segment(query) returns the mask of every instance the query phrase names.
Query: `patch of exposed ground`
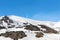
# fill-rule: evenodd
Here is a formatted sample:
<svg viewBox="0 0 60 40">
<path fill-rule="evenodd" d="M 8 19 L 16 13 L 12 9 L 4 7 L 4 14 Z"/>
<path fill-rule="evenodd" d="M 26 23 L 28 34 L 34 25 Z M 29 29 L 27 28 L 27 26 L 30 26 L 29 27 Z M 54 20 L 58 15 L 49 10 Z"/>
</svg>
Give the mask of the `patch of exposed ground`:
<svg viewBox="0 0 60 40">
<path fill-rule="evenodd" d="M 1 26 L 0 25 L 0 29 L 7 29 L 5 27 Z"/>
<path fill-rule="evenodd" d="M 30 24 L 31 25 L 27 25 L 26 24 L 25 29 L 33 31 L 40 31 L 40 27 L 39 29 L 37 26 Z"/>
<path fill-rule="evenodd" d="M 37 34 L 34 36 L 38 38 L 43 37 L 44 34 L 41 32 L 34 32 Z"/>
<path fill-rule="evenodd" d="M 59 33 L 57 31 L 45 25 L 38 25 L 41 26 L 42 29 L 46 29 L 46 31 L 44 30 L 45 31 L 41 30 L 41 31 L 45 33 Z"/>
<path fill-rule="evenodd" d="M 15 40 L 21 39 L 27 36 L 23 31 L 16 31 L 18 32 L 11 31 L 13 32 L 8 32 L 0 34 L 0 36 L 9 37 Z"/>
</svg>

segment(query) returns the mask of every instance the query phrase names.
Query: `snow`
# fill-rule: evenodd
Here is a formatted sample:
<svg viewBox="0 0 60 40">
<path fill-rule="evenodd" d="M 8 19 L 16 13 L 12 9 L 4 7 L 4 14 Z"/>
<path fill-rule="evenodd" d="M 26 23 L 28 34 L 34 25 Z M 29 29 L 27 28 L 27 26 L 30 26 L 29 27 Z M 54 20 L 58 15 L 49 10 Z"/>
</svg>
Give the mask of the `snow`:
<svg viewBox="0 0 60 40">
<path fill-rule="evenodd" d="M 38 26 L 38 23 L 40 25 L 42 24 L 42 25 L 45 25 L 58 31 L 60 31 L 60 21 L 59 22 L 51 22 L 51 21 L 37 21 L 37 20 L 32 20 L 32 19 L 24 18 L 25 17 L 15 16 L 15 15 L 10 15 L 10 16 L 8 16 L 9 18 L 14 21 L 14 23 L 11 23 L 11 25 L 7 25 L 8 24 L 3 21 L 3 23 L 1 24 L 0 25 L 5 26 L 7 29 L 0 29 L 0 35 L 1 33 L 5 33 L 7 30 L 9 33 L 10 31 L 24 31 L 27 36 L 27 37 L 24 37 L 23 39 L 19 39 L 19 40 L 60 40 L 60 34 L 46 34 L 45 32 L 43 37 L 40 38 L 37 38 L 35 37 L 36 34 L 34 32 L 38 32 L 38 31 L 30 31 L 25 29 L 25 30 L 23 26 L 25 25 L 23 23 L 28 23 L 28 25 L 31 24 L 38 26 L 40 28 L 40 26 Z M 11 38 L 5 38 L 6 37 L 0 36 L 0 40 L 13 40 Z M 9 28 L 7 26 L 15 25 L 15 27 L 14 28 Z M 15 28 L 19 26 L 19 27 L 23 27 L 23 28 Z M 3 16 L 2 17 L 0 17 L 1 20 Z M 46 29 L 43 29 L 43 30 L 46 30 Z M 2 24 L 3 24 L 3 25 Z M 42 29 L 42 28 L 41 28 Z"/>
<path fill-rule="evenodd" d="M 25 24 L 26 20 L 24 20 L 25 18 L 17 16 L 11 15 L 13 16 L 9 16 L 9 18 L 13 20 L 19 22 L 17 23 L 21 22 L 24 22 Z"/>
<path fill-rule="evenodd" d="M 60 40 L 60 34 L 45 34 L 44 38 L 46 39 L 44 40 Z"/>
<path fill-rule="evenodd" d="M 3 21 L 3 27 L 4 25 L 7 29 L 7 23 Z"/>
<path fill-rule="evenodd" d="M 7 30 L 5 29 L 0 29 L 0 35 L 2 33 L 6 33 Z"/>
<path fill-rule="evenodd" d="M 60 21 L 56 23 L 53 27 L 60 27 Z"/>
<path fill-rule="evenodd" d="M 18 22 L 23 23 L 28 23 L 26 22 L 33 24 L 33 25 L 42 24 L 49 26 L 51 26 L 55 24 L 57 22 L 45 21 L 39 21 L 26 18 L 18 16 L 12 15 L 8 16 L 10 19 L 15 20 L 13 21 L 20 23 Z"/>
<path fill-rule="evenodd" d="M 55 30 L 60 31 L 60 21 L 58 22 L 54 25 L 52 26 Z"/>
</svg>

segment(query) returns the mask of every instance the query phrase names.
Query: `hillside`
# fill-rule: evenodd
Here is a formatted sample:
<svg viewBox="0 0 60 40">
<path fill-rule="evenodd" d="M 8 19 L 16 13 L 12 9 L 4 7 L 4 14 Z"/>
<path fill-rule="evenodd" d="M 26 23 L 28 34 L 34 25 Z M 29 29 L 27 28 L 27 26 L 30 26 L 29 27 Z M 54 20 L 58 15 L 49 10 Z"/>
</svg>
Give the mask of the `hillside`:
<svg viewBox="0 0 60 40">
<path fill-rule="evenodd" d="M 18 16 L 10 15 L 12 16 L 1 16 L 0 19 L 0 40 L 60 40 L 60 29 L 59 31 L 60 26 L 60 24 L 59 26 L 60 22 L 56 22 L 46 21 L 41 21 L 33 20 L 31 19 Z M 58 26 L 59 28 L 57 28 Z M 53 36 L 52 37 L 52 35 L 53 35 Z"/>
</svg>

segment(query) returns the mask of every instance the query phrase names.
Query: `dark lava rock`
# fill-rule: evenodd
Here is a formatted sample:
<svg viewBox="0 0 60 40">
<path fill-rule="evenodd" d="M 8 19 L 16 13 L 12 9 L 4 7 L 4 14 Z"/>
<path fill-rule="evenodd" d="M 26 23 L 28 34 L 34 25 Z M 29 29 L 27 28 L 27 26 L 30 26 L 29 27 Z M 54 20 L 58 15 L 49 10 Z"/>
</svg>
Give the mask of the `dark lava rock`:
<svg viewBox="0 0 60 40">
<path fill-rule="evenodd" d="M 8 26 L 8 28 L 14 28 L 16 26 L 14 25 L 10 25 L 12 26 Z"/>
<path fill-rule="evenodd" d="M 41 32 L 35 32 L 36 34 L 37 39 L 38 38 L 43 37 L 44 34 Z"/>
<path fill-rule="evenodd" d="M 6 22 L 7 24 L 9 20 L 9 23 L 13 23 L 13 21 L 8 18 L 10 17 L 7 16 L 5 16 L 0 20 Z"/>
<path fill-rule="evenodd" d="M 27 22 L 28 23 L 22 23 L 26 25 L 29 23 Z"/>
<path fill-rule="evenodd" d="M 40 30 L 43 31 L 45 33 L 59 33 L 57 31 L 45 25 L 38 25 L 41 26 L 42 29 L 46 29 L 46 31 Z"/>
<path fill-rule="evenodd" d="M 3 21 L 7 23 L 8 23 L 7 19 L 8 20 L 10 19 L 6 16 L 5 16 L 0 20 Z"/>
<path fill-rule="evenodd" d="M 25 29 L 33 31 L 40 31 L 40 27 L 39 29 L 37 26 L 30 24 L 31 25 L 27 25 L 26 24 Z"/>
<path fill-rule="evenodd" d="M 18 32 L 13 31 L 12 32 L 8 32 L 0 34 L 0 36 L 9 37 L 15 40 L 21 39 L 27 36 L 23 31 L 16 31 Z"/>
<path fill-rule="evenodd" d="M 7 29 L 3 26 L 0 26 L 0 29 Z"/>
</svg>

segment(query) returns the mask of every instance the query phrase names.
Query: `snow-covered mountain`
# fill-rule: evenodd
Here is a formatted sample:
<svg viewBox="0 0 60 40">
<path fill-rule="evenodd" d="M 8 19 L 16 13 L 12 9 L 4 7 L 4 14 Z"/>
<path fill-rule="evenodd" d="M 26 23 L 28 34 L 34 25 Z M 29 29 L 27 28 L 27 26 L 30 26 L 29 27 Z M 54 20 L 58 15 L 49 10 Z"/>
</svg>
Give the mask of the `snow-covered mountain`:
<svg viewBox="0 0 60 40">
<path fill-rule="evenodd" d="M 60 34 L 59 33 L 60 32 L 60 25 L 59 24 L 60 24 L 60 21 L 59 22 L 51 22 L 51 21 L 37 21 L 37 20 L 33 20 L 28 18 L 20 17 L 20 16 L 10 15 L 10 16 L 2 16 L 0 17 L 0 40 L 2 39 L 2 40 L 5 40 L 6 39 L 6 40 L 60 40 Z M 10 37 L 8 38 L 8 37 Z M 52 35 L 53 35 L 53 36 Z M 52 37 L 51 36 L 52 36 Z"/>
</svg>

